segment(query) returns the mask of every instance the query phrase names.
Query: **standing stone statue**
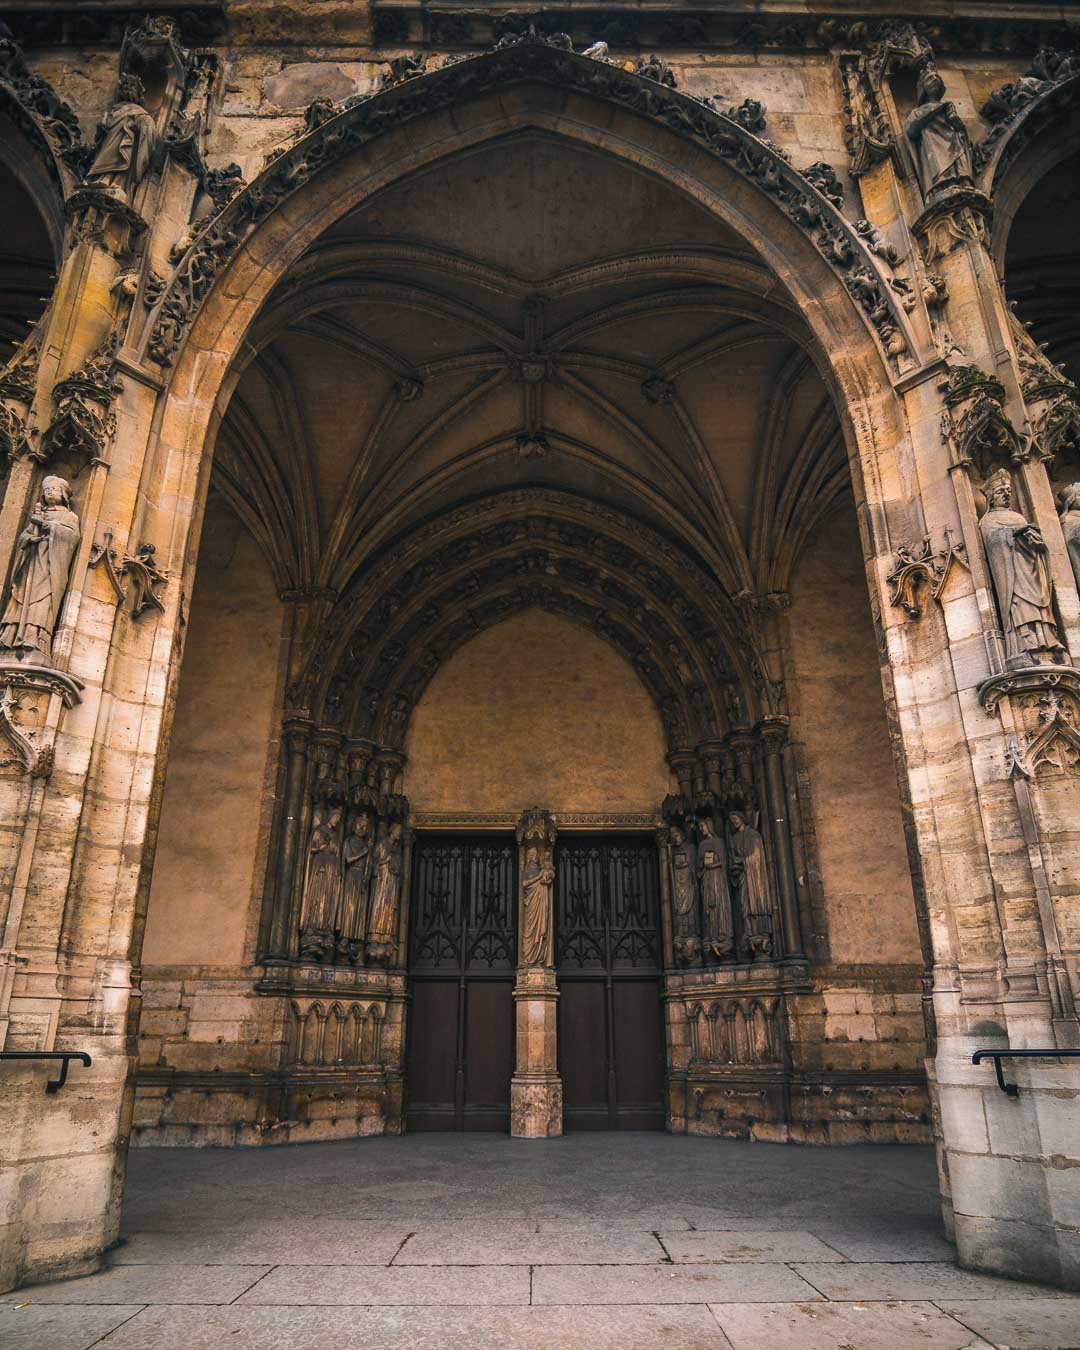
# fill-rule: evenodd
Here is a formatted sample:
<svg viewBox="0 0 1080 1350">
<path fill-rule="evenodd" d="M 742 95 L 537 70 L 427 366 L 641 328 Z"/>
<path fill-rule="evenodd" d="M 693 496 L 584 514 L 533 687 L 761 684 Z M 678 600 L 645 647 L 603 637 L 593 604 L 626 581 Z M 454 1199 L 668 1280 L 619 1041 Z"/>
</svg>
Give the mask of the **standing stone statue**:
<svg viewBox="0 0 1080 1350">
<path fill-rule="evenodd" d="M 751 826 L 744 812 L 735 811 L 729 818 L 731 829 L 730 861 L 732 882 L 739 910 L 746 953 L 752 960 L 770 956 L 772 952 L 772 918 L 763 840 L 758 830 Z"/>
<path fill-rule="evenodd" d="M 921 186 L 927 202 L 953 186 L 973 186 L 973 166 L 970 140 L 965 126 L 953 102 L 944 98 L 945 84 L 936 67 L 929 64 L 920 69 L 917 84 L 918 106 L 910 113 L 905 123 L 905 131 L 914 151 Z"/>
<path fill-rule="evenodd" d="M 47 662 L 51 659 L 52 639 L 68 584 L 72 564 L 81 536 L 79 518 L 70 506 L 70 489 L 67 480 L 50 474 L 42 481 L 41 496 L 17 542 L 8 603 L 0 620 L 0 649 L 17 652 L 21 657 L 37 657 Z"/>
<path fill-rule="evenodd" d="M 300 952 L 304 956 L 318 960 L 334 949 L 333 931 L 341 884 L 341 811 L 336 808 L 316 810 L 308 850 L 308 863 L 301 919 Z"/>
<path fill-rule="evenodd" d="M 120 77 L 115 101 L 106 114 L 100 128 L 100 139 L 91 165 L 85 176 L 85 184 L 104 190 L 129 205 L 134 191 L 145 176 L 158 153 L 160 140 L 154 119 L 144 106 L 145 94 L 142 82 L 137 76 L 126 74 Z"/>
<path fill-rule="evenodd" d="M 990 478 L 985 489 L 988 506 L 979 523 L 1003 626 L 1007 661 L 1010 665 L 1059 664 L 1068 659 L 1059 637 L 1052 606 L 1052 587 L 1045 544 L 1037 527 L 1012 508 L 1012 480 L 1008 472 L 1002 468 Z"/>
<path fill-rule="evenodd" d="M 372 821 L 367 812 L 361 811 L 355 815 L 351 830 L 345 839 L 342 850 L 343 882 L 338 917 L 335 926 L 338 932 L 337 951 L 354 962 L 362 960 L 365 940 L 369 891 L 373 858 Z"/>
<path fill-rule="evenodd" d="M 551 936 L 552 897 L 555 873 L 550 856 L 537 845 L 527 847 L 525 862 L 521 877 L 522 911 L 521 966 L 548 966 L 552 965 Z"/>
<path fill-rule="evenodd" d="M 673 915 L 673 944 L 676 960 L 683 965 L 689 965 L 700 953 L 700 943 L 698 932 L 697 904 L 698 894 L 696 860 L 681 828 L 672 825 L 669 834 L 669 855 L 671 875 L 671 895 Z"/>
<path fill-rule="evenodd" d="M 388 965 L 393 958 L 397 946 L 398 910 L 402 880 L 403 859 L 402 826 L 396 822 L 381 824 L 374 852 L 373 863 L 374 869 L 367 925 L 367 957 L 369 964 Z"/>
<path fill-rule="evenodd" d="M 722 840 L 717 835 L 711 818 L 705 816 L 700 823 L 700 840 L 697 852 L 697 866 L 701 897 L 703 947 L 717 960 L 730 959 L 734 952 L 734 936 L 731 899 L 728 884 L 726 851 Z"/>
<path fill-rule="evenodd" d="M 1068 553 L 1078 588 L 1080 591 L 1080 481 L 1069 485 L 1061 492 L 1061 522 Z"/>
</svg>

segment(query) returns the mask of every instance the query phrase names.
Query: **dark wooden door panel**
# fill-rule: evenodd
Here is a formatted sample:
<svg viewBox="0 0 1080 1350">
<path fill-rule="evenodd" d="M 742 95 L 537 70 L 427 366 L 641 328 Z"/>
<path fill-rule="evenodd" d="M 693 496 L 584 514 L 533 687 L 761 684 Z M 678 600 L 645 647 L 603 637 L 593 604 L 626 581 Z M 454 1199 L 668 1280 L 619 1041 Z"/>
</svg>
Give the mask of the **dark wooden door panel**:
<svg viewBox="0 0 1080 1350">
<path fill-rule="evenodd" d="M 562 1074 L 564 1102 L 564 1128 L 608 1129 L 607 1036 L 604 984 L 596 981 L 568 980 L 560 985 L 559 1018 L 559 1069 Z"/>
<path fill-rule="evenodd" d="M 663 1129 L 663 1033 L 659 985 L 661 958 L 658 874 L 655 841 L 641 838 L 564 836 L 556 850 L 556 956 L 560 994 L 559 1017 L 559 1066 L 563 1079 L 565 1128 Z"/>
<path fill-rule="evenodd" d="M 512 838 L 493 836 L 421 836 L 415 848 L 411 905 L 411 984 L 413 1003 L 409 1032 L 409 1129 L 509 1129 L 510 1083 L 513 1070 L 513 983 L 517 941 L 516 847 Z"/>
<path fill-rule="evenodd" d="M 514 1064 L 513 1019 L 513 982 L 475 979 L 467 983 L 466 994 L 465 1096 L 464 1125 L 465 1130 L 508 1130 L 510 1123 L 510 1085 Z"/>
<path fill-rule="evenodd" d="M 411 1023 L 409 1042 L 408 1071 L 409 1097 L 406 1126 L 413 1130 L 451 1130 L 455 1128 L 455 1077 L 458 986 L 456 981 L 427 980 L 414 985 L 410 1015 Z"/>
<path fill-rule="evenodd" d="M 662 1017 L 659 982 L 655 977 L 651 980 L 613 981 L 614 1028 L 618 1127 L 628 1129 L 662 1129 L 664 1125 L 663 1096 L 664 1083 Z"/>
</svg>

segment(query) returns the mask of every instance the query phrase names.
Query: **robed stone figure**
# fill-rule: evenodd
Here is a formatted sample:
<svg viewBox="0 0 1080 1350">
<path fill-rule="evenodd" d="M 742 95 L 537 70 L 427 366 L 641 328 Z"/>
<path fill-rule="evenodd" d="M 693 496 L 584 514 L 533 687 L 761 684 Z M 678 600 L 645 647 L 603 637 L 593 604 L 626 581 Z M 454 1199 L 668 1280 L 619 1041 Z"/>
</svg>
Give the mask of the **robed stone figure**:
<svg viewBox="0 0 1080 1350">
<path fill-rule="evenodd" d="M 965 126 L 953 102 L 944 98 L 945 84 L 935 66 L 927 65 L 920 70 L 917 85 L 918 105 L 906 119 L 905 130 L 914 152 L 923 193 L 928 200 L 952 187 L 973 186 L 973 170 L 970 140 Z"/>
<path fill-rule="evenodd" d="M 53 636 L 70 576 L 71 567 L 80 539 L 79 517 L 70 507 L 70 489 L 65 479 L 50 475 L 43 480 L 40 499 L 17 541 L 9 598 L 0 623 L 0 647 L 26 658 L 50 661 Z"/>
<path fill-rule="evenodd" d="M 1069 485 L 1061 492 L 1061 519 L 1062 529 L 1078 590 L 1080 590 L 1080 481 Z"/>
<path fill-rule="evenodd" d="M 1012 508 L 1012 480 L 1007 470 L 999 470 L 986 485 L 988 507 L 979 524 L 1003 626 L 1007 659 L 1012 666 L 1065 662 L 1066 654 L 1058 634 L 1052 603 L 1052 588 L 1046 546 L 1037 527 Z"/>
<path fill-rule="evenodd" d="M 336 927 L 338 934 L 338 952 L 355 961 L 362 956 L 366 933 L 367 912 L 373 859 L 372 823 L 369 815 L 362 811 L 357 813 L 342 848 L 343 883 Z"/>
<path fill-rule="evenodd" d="M 550 948 L 552 905 L 552 893 L 555 873 L 547 852 L 534 845 L 528 846 L 521 878 L 522 914 L 521 961 L 522 966 L 547 966 L 552 964 L 552 954 Z"/>
<path fill-rule="evenodd" d="M 333 929 L 337 913 L 341 879 L 341 810 L 334 808 L 328 810 L 321 808 L 316 810 L 308 848 L 308 864 L 301 919 L 301 953 L 319 958 L 333 945 Z"/>
<path fill-rule="evenodd" d="M 388 964 L 396 950 L 399 905 L 403 864 L 402 827 L 397 821 L 381 825 L 373 856 L 373 875 L 367 925 L 367 959 L 374 964 Z"/>
<path fill-rule="evenodd" d="M 86 184 L 103 190 L 129 204 L 132 194 L 149 170 L 158 152 L 160 141 L 154 118 L 143 105 L 145 95 L 142 83 L 138 77 L 128 74 L 120 77 L 116 100 L 108 110 L 100 126 L 100 137 L 92 163 L 85 177 Z"/>
<path fill-rule="evenodd" d="M 688 964 L 699 952 L 697 905 L 698 895 L 696 860 L 681 828 L 672 825 L 669 834 L 669 857 L 671 876 L 671 900 L 673 915 L 673 945 L 676 958 L 683 964 Z"/>
<path fill-rule="evenodd" d="M 730 959 L 734 950 L 734 938 L 731 897 L 728 884 L 726 851 L 723 842 L 716 833 L 712 820 L 706 816 L 701 822 L 701 835 L 697 853 L 697 866 L 702 908 L 702 937 L 704 948 L 717 960 Z"/>
<path fill-rule="evenodd" d="M 770 956 L 772 950 L 772 918 L 763 838 L 743 813 L 736 811 L 731 814 L 730 870 L 747 954 L 753 959 Z"/>
</svg>

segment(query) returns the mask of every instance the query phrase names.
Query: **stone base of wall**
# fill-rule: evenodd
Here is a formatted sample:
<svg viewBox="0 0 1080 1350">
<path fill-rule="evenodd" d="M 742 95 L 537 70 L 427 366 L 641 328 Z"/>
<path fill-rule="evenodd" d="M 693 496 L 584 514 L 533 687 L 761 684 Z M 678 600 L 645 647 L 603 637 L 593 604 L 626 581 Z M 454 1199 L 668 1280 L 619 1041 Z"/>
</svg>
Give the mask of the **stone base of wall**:
<svg viewBox="0 0 1080 1350">
<path fill-rule="evenodd" d="M 299 965 L 264 971 L 210 972 L 176 968 L 151 972 L 143 979 L 144 1008 L 140 1025 L 140 1058 L 131 1142 L 134 1147 L 266 1145 L 400 1133 L 403 1127 L 404 1085 L 402 1073 L 404 974 L 379 970 L 327 969 Z"/>
</svg>

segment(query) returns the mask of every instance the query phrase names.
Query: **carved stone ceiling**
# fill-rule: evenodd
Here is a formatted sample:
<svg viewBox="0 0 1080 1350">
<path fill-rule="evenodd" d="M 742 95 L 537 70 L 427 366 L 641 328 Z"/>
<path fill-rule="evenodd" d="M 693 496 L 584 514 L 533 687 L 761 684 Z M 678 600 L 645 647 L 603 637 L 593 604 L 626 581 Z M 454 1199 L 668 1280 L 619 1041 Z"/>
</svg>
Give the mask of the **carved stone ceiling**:
<svg viewBox="0 0 1080 1350">
<path fill-rule="evenodd" d="M 540 135 L 522 135 L 419 173 L 340 221 L 313 248 L 269 304 L 252 332 L 251 356 L 228 407 L 217 449 L 215 481 L 271 555 L 281 587 L 324 583 L 340 590 L 363 562 L 409 525 L 477 495 L 524 484 L 557 487 L 620 507 L 692 547 L 731 592 L 780 590 L 804 536 L 850 485 L 830 398 L 809 356 L 800 317 L 749 246 L 670 186 L 602 156 Z"/>
</svg>

